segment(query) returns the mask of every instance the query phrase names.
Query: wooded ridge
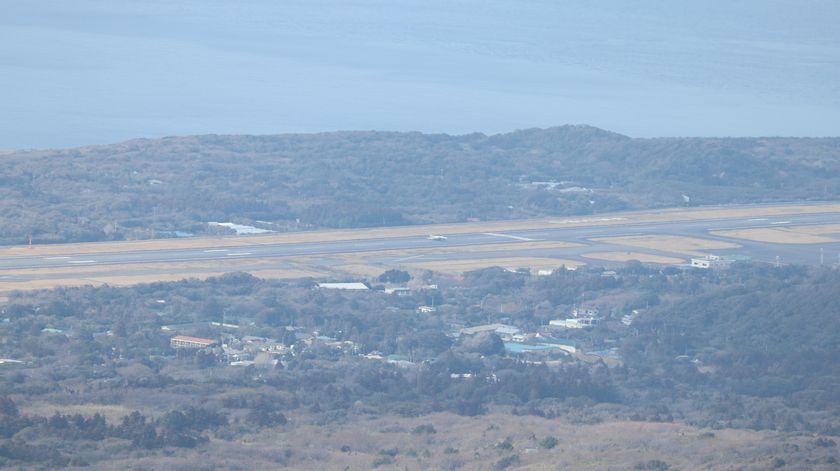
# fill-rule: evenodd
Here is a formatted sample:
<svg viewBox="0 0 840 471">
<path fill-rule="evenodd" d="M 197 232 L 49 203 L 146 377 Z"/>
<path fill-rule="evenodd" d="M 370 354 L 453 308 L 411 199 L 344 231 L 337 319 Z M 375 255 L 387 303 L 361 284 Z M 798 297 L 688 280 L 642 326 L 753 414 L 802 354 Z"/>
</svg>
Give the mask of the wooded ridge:
<svg viewBox="0 0 840 471">
<path fill-rule="evenodd" d="M 31 235 L 35 243 L 138 239 L 230 231 L 207 222 L 227 221 L 281 231 L 323 228 L 362 227 L 579 214 L 670 206 L 836 199 L 840 193 L 840 138 L 681 138 L 635 139 L 587 126 L 563 126 L 546 129 L 531 129 L 496 135 L 472 134 L 458 136 L 384 132 L 355 132 L 262 136 L 199 136 L 133 140 L 118 144 L 61 150 L 16 151 L 3 156 L 0 180 L 0 244 L 21 244 Z"/>
</svg>

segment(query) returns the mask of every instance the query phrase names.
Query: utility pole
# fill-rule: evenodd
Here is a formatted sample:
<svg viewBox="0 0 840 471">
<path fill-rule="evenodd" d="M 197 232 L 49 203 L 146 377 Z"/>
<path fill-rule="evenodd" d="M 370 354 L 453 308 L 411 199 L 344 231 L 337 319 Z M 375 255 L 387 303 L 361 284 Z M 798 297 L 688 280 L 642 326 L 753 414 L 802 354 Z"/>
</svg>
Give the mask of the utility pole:
<svg viewBox="0 0 840 471">
<path fill-rule="evenodd" d="M 820 266 L 823 266 L 824 264 L 824 248 L 820 248 Z"/>
</svg>

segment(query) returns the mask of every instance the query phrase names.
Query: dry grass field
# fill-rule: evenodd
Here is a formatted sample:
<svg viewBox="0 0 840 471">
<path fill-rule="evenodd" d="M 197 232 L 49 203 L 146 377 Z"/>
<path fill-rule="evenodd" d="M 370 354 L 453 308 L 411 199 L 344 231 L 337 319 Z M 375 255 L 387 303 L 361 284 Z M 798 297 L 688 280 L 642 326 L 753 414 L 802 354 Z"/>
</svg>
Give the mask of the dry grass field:
<svg viewBox="0 0 840 471">
<path fill-rule="evenodd" d="M 577 267 L 585 264 L 581 261 L 555 258 L 535 257 L 504 257 L 502 258 L 456 259 L 452 260 L 428 261 L 413 261 L 403 265 L 407 267 L 420 268 L 445 273 L 459 274 L 468 271 L 495 266 L 512 269 L 523 268 L 528 268 L 532 270 L 545 269 L 555 269 L 561 266 L 572 267 Z"/>
<path fill-rule="evenodd" d="M 187 274 L 165 274 L 143 275 L 112 275 L 87 278 L 78 277 L 68 278 L 57 278 L 21 281 L 13 281 L 3 280 L 0 284 L 0 290 L 7 292 L 46 289 L 50 289 L 58 287 L 99 286 L 105 285 L 120 286 L 128 286 L 145 283 L 178 281 L 189 278 L 198 278 L 202 279 L 223 274 L 225 272 L 209 272 L 194 276 Z"/>
<path fill-rule="evenodd" d="M 822 224 L 818 225 L 796 226 L 791 229 L 798 232 L 811 234 L 826 235 L 840 235 L 840 224 Z"/>
<path fill-rule="evenodd" d="M 722 241 L 682 236 L 664 235 L 644 235 L 638 236 L 604 237 L 592 239 L 592 240 L 620 245 L 672 252 L 690 256 L 700 256 L 705 255 L 702 251 L 721 249 L 728 249 L 741 247 L 740 245 Z"/>
<path fill-rule="evenodd" d="M 29 415 L 36 415 L 50 417 L 57 413 L 68 415 L 73 414 L 79 414 L 88 417 L 98 413 L 104 416 L 110 422 L 119 422 L 125 416 L 131 414 L 132 408 L 120 405 L 94 404 L 66 404 L 58 405 L 46 403 L 35 403 L 21 408 L 21 413 Z"/>
<path fill-rule="evenodd" d="M 417 418 L 358 416 L 349 421 L 316 426 L 307 424 L 303 418 L 292 418 L 294 425 L 286 430 L 266 430 L 248 435 L 238 443 L 215 439 L 200 450 L 187 451 L 176 457 L 135 457 L 110 463 L 104 469 L 123 469 L 145 467 L 160 469 L 190 469 L 197 461 L 214 463 L 221 468 L 273 469 L 282 465 L 284 469 L 365 470 L 375 468 L 385 470 L 437 470 L 456 469 L 483 470 L 502 469 L 498 464 L 507 458 L 512 463 L 508 470 L 626 470 L 658 460 L 669 465 L 671 469 L 698 470 L 770 470 L 778 457 L 785 457 L 789 463 L 815 455 L 807 469 L 832 469 L 818 466 L 816 457 L 824 450 L 816 450 L 808 444 L 814 437 L 728 429 L 711 431 L 677 423 L 658 423 L 614 421 L 590 425 L 573 424 L 567 420 L 503 414 L 469 417 L 442 413 Z M 548 450 L 539 444 L 547 437 L 557 438 L 557 446 Z M 412 433 L 415 427 L 431 424 L 436 433 Z M 798 450 L 796 459 L 789 456 L 792 449 Z"/>
<path fill-rule="evenodd" d="M 803 226 L 804 230 L 796 227 L 784 228 L 761 228 L 718 231 L 713 232 L 713 234 L 726 237 L 756 241 L 783 244 L 809 244 L 832 243 L 840 242 L 840 238 L 831 237 L 814 231 L 819 229 L 808 226 Z"/>
<path fill-rule="evenodd" d="M 670 264 L 678 264 L 685 263 L 685 260 L 677 258 L 658 255 L 642 252 L 589 252 L 582 255 L 586 258 L 608 261 L 615 262 L 625 262 L 635 260 L 645 263 Z"/>
<path fill-rule="evenodd" d="M 344 264 L 333 267 L 335 272 L 347 274 L 349 276 L 359 276 L 369 278 L 374 278 L 380 275 L 389 268 L 387 266 L 376 264 L 352 263 Z"/>
<path fill-rule="evenodd" d="M 840 211 L 840 204 L 831 203 L 829 204 L 800 204 L 756 206 L 741 208 L 730 208 L 692 209 L 674 208 L 666 209 L 656 212 L 665 219 L 660 220 L 685 220 L 708 219 L 730 218 L 745 217 L 749 218 L 756 217 L 827 213 Z"/>
<path fill-rule="evenodd" d="M 374 277 L 391 268 L 427 269 L 455 273 L 498 265 L 503 266 L 513 263 L 518 267 L 553 268 L 560 265 L 575 266 L 582 264 L 571 260 L 521 257 L 487 257 L 479 259 L 424 262 L 418 257 L 462 253 L 493 252 L 499 254 L 518 252 L 525 250 L 557 250 L 579 246 L 579 244 L 555 241 L 540 241 L 530 242 L 510 241 L 510 242 L 477 246 L 438 246 L 426 249 L 392 250 L 360 252 L 325 256 L 302 256 L 253 259 L 233 259 L 221 261 L 144 263 L 121 265 L 93 265 L 14 270 L 12 276 L 44 276 L 48 278 L 31 281 L 0 280 L 0 291 L 39 289 L 61 286 L 101 285 L 123 286 L 160 281 L 175 281 L 187 278 L 204 279 L 234 271 L 246 271 L 258 277 L 281 279 L 334 276 L 353 276 Z M 386 262 L 370 262 L 371 257 L 393 260 Z"/>
</svg>

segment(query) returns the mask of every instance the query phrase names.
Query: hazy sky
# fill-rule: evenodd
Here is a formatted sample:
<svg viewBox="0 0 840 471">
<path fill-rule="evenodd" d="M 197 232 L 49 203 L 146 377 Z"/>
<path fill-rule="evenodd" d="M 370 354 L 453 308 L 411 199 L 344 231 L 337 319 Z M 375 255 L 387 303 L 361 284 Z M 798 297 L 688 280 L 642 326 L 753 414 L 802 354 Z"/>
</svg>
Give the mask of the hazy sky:
<svg viewBox="0 0 840 471">
<path fill-rule="evenodd" d="M 275 133 L 344 130 L 414 130 L 451 133 L 496 132 L 564 124 L 590 124 L 633 136 L 840 135 L 840 1 L 727 0 L 723 1 L 531 1 L 515 0 L 329 1 L 114 0 L 8 1 L 0 4 L 0 148 L 57 147 L 113 142 L 136 137 L 213 133 Z"/>
</svg>

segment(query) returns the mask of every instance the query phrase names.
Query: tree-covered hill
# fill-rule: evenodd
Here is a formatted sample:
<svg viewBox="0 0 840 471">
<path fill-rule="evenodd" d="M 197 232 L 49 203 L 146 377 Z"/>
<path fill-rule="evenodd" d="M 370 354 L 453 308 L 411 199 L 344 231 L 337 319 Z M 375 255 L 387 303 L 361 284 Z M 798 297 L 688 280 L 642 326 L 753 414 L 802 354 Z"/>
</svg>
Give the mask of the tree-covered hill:
<svg viewBox="0 0 840 471">
<path fill-rule="evenodd" d="M 840 193 L 840 138 L 691 138 L 635 139 L 587 126 L 564 126 L 494 135 L 473 134 L 459 136 L 380 132 L 345 132 L 299 135 L 253 136 L 199 136 L 133 140 L 119 144 L 62 150 L 19 151 L 0 156 L 0 244 L 22 243 L 30 233 L 37 242 L 51 242 L 164 237 L 173 231 L 208 232 L 207 221 L 230 221 L 279 229 L 373 226 L 575 214 L 681 205 L 836 199 Z"/>
</svg>

